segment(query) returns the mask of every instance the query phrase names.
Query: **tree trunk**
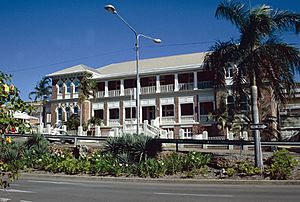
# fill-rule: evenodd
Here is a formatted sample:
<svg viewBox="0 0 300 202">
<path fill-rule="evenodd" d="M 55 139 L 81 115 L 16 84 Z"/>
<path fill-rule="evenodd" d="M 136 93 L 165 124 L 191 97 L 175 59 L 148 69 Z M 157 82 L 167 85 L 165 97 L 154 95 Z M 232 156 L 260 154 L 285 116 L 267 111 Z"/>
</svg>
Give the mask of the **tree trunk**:
<svg viewBox="0 0 300 202">
<path fill-rule="evenodd" d="M 256 84 L 256 79 L 254 75 L 253 82 L 251 87 L 252 105 L 252 114 L 253 124 L 259 124 L 259 119 L 258 106 L 257 101 L 258 103 L 258 92 Z M 260 132 L 257 128 L 256 130 L 253 130 L 253 135 L 255 139 L 255 165 L 261 169 L 261 173 L 263 171 L 263 167 L 262 154 L 261 143 Z"/>
</svg>

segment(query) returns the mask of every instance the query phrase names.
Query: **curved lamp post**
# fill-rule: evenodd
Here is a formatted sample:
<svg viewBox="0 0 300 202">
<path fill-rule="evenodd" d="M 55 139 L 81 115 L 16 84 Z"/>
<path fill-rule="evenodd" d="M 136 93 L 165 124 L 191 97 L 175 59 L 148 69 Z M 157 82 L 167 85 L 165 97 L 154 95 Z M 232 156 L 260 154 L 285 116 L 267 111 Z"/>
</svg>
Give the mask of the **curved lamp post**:
<svg viewBox="0 0 300 202">
<path fill-rule="evenodd" d="M 139 41 L 140 37 L 142 37 L 151 40 L 155 43 L 161 43 L 161 41 L 159 38 L 155 38 L 139 33 L 126 21 L 119 15 L 116 9 L 113 5 L 106 5 L 104 6 L 105 10 L 106 10 L 111 13 L 114 14 L 125 23 L 130 30 L 134 33 L 136 41 L 135 45 L 136 55 L 136 81 L 137 79 L 136 86 L 136 110 L 137 127 L 137 131 L 136 132 L 138 136 L 139 134 L 140 114 L 140 84 L 139 65 Z"/>
</svg>

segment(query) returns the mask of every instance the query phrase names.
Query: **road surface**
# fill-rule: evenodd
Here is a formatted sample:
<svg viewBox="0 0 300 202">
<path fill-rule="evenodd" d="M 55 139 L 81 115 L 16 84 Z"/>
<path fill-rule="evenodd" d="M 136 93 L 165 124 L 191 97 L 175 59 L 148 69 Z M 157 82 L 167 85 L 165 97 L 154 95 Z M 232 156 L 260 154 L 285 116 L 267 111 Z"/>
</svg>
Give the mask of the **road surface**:
<svg viewBox="0 0 300 202">
<path fill-rule="evenodd" d="M 291 202 L 300 200 L 300 185 L 240 185 L 218 184 L 188 184 L 153 183 L 123 182 L 88 181 L 85 179 L 76 178 L 72 179 L 63 178 L 57 179 L 33 177 L 28 177 L 22 178 L 22 175 L 20 180 L 13 182 L 9 188 L 0 191 L 0 201 L 31 202 L 93 202 L 143 202 L 232 202 L 254 202 L 258 201 L 271 202 Z"/>
</svg>

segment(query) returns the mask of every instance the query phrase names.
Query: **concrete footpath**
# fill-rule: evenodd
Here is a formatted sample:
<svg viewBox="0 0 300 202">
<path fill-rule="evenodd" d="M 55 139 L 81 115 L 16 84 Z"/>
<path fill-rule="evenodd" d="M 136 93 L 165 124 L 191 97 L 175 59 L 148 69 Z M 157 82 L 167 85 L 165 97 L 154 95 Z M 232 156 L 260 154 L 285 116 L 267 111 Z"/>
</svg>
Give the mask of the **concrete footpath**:
<svg viewBox="0 0 300 202">
<path fill-rule="evenodd" d="M 20 173 L 19 179 L 35 179 L 60 180 L 58 179 L 72 181 L 80 180 L 96 182 L 123 182 L 146 183 L 157 183 L 180 184 L 187 184 L 185 183 L 192 184 L 244 184 L 275 185 L 300 185 L 300 180 L 267 180 L 263 179 L 259 180 L 245 180 L 223 179 L 200 179 L 194 178 L 196 179 L 176 178 L 150 178 L 128 177 L 115 177 L 82 175 L 66 175 L 62 174 L 42 173 Z"/>
</svg>

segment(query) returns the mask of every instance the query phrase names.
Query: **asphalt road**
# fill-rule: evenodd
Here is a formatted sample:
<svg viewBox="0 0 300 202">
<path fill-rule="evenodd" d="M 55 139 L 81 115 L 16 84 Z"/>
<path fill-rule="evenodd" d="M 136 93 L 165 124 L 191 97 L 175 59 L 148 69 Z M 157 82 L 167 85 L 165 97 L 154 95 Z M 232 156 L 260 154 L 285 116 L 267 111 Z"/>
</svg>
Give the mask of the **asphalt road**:
<svg viewBox="0 0 300 202">
<path fill-rule="evenodd" d="M 85 179 L 57 179 L 33 177 L 27 177 L 22 179 L 13 182 L 9 188 L 0 191 L 0 201 L 31 202 L 82 202 L 98 201 L 105 202 L 169 202 L 233 202 L 254 202 L 258 201 L 269 202 L 280 202 L 299 201 L 300 197 L 300 185 L 243 185 L 209 184 L 188 184 L 152 183 L 122 182 L 88 181 Z"/>
</svg>

